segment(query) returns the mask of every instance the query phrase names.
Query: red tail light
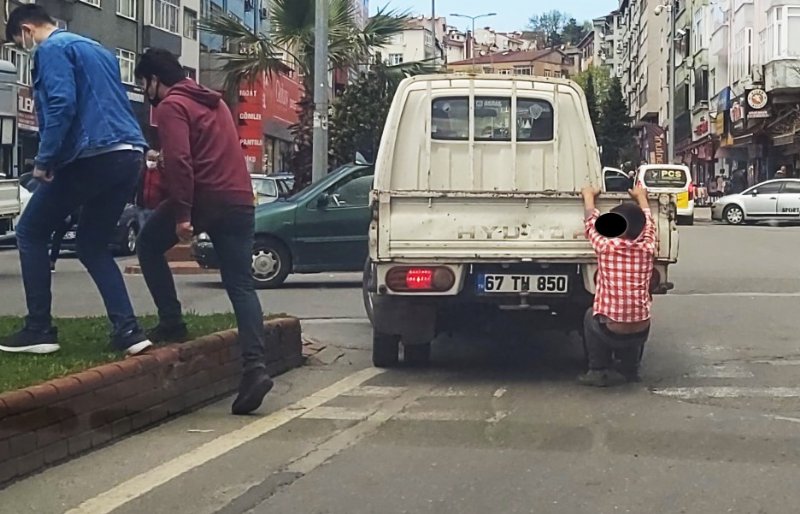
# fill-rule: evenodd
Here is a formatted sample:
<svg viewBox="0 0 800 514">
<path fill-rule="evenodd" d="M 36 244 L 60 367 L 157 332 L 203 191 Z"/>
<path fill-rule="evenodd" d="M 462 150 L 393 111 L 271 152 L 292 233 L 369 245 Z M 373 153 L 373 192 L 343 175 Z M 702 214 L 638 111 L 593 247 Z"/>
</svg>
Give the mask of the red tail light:
<svg viewBox="0 0 800 514">
<path fill-rule="evenodd" d="M 450 290 L 455 282 L 455 276 L 449 268 L 443 267 L 395 267 L 388 271 L 386 277 L 386 284 L 389 289 L 398 292 L 442 292 Z"/>
</svg>

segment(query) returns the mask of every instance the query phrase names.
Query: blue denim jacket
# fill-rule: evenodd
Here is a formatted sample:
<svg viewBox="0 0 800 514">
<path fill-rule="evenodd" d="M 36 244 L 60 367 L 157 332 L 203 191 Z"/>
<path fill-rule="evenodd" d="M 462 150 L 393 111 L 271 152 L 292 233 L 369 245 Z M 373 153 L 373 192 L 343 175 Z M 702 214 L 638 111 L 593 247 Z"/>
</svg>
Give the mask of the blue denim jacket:
<svg viewBox="0 0 800 514">
<path fill-rule="evenodd" d="M 102 153 L 106 149 L 122 144 L 128 144 L 146 148 L 146 143 L 120 78 L 120 70 L 116 57 L 95 41 L 59 29 L 37 47 L 34 57 L 33 77 L 34 97 L 40 132 L 40 143 L 35 165 L 43 170 L 56 170 L 79 158 Z"/>
</svg>

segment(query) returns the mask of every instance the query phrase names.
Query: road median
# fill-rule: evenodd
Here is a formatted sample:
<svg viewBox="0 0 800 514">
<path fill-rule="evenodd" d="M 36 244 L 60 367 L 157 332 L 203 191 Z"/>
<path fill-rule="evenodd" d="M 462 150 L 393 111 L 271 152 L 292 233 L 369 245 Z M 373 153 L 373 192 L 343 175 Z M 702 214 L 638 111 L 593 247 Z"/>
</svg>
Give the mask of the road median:
<svg viewBox="0 0 800 514">
<path fill-rule="evenodd" d="M 146 354 L 104 364 L 73 374 L 21 389 L 0 393 L 0 485 L 100 447 L 134 432 L 148 428 L 176 415 L 195 409 L 235 391 L 240 377 L 241 363 L 236 330 L 227 330 L 198 338 L 189 342 L 161 347 Z M 287 317 L 265 322 L 269 374 L 277 375 L 301 365 L 303 360 L 300 320 Z"/>
</svg>

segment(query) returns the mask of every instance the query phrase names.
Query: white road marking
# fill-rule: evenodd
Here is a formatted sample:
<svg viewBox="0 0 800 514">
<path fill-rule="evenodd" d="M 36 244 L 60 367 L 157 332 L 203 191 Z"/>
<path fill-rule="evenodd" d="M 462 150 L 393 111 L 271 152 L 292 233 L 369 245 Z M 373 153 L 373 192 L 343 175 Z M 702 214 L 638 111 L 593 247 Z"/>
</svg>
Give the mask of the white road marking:
<svg viewBox="0 0 800 514">
<path fill-rule="evenodd" d="M 381 397 L 390 398 L 398 397 L 408 389 L 406 387 L 394 386 L 363 386 L 352 389 L 342 396 L 363 397 Z"/>
<path fill-rule="evenodd" d="M 725 365 L 706 365 L 698 367 L 695 371 L 687 375 L 687 377 L 696 378 L 753 378 L 753 373 L 738 365 L 723 364 Z"/>
<path fill-rule="evenodd" d="M 503 420 L 504 419 L 509 415 L 509 411 L 497 411 L 494 415 L 484 420 L 488 423 L 492 424 L 496 424 Z"/>
<path fill-rule="evenodd" d="M 494 398 L 498 398 L 498 399 L 505 395 L 507 392 L 507 388 L 503 387 L 502 388 L 498 388 L 494 393 Z"/>
<path fill-rule="evenodd" d="M 396 415 L 394 419 L 402 421 L 486 421 L 493 418 L 487 418 L 485 411 L 453 410 L 431 410 L 427 411 L 403 411 Z"/>
<path fill-rule="evenodd" d="M 409 404 L 419 397 L 423 393 L 423 388 L 415 388 L 407 391 L 399 397 L 388 401 L 363 421 L 339 433 L 320 445 L 304 456 L 296 460 L 289 465 L 286 471 L 306 475 L 330 459 L 376 430 L 387 421 L 400 412 Z"/>
<path fill-rule="evenodd" d="M 120 507 L 146 494 L 154 489 L 187 472 L 233 450 L 238 447 L 276 429 L 335 398 L 384 372 L 376 368 L 367 368 L 353 374 L 274 413 L 259 419 L 235 431 L 219 437 L 189 452 L 128 480 L 66 512 L 66 514 L 108 514 Z"/>
<path fill-rule="evenodd" d="M 367 418 L 376 409 L 357 409 L 345 407 L 340 407 L 320 406 L 308 412 L 301 417 L 305 419 L 342 420 L 362 420 Z"/>
<path fill-rule="evenodd" d="M 785 421 L 795 423 L 800 423 L 800 419 L 799 418 L 789 417 L 777 415 L 767 415 L 767 417 L 777 420 Z"/>
<path fill-rule="evenodd" d="M 683 387 L 656 389 L 652 390 L 653 393 L 663 396 L 685 399 L 722 398 L 800 398 L 800 388 L 796 387 L 742 387 L 723 386 L 719 387 Z"/>
</svg>

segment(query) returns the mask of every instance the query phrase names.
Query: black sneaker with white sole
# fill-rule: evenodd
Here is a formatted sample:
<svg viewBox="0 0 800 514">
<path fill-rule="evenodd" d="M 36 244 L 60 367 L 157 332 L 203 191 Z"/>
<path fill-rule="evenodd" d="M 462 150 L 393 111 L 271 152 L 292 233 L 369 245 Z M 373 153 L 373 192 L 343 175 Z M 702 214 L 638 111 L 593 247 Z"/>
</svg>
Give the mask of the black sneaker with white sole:
<svg viewBox="0 0 800 514">
<path fill-rule="evenodd" d="M 139 354 L 149 349 L 153 344 L 141 330 L 132 330 L 123 334 L 115 335 L 112 339 L 111 343 L 114 348 L 124 352 L 126 356 L 131 356 Z"/>
<path fill-rule="evenodd" d="M 186 324 L 182 322 L 178 323 L 170 324 L 159 322 L 159 324 L 147 331 L 146 335 L 149 340 L 156 344 L 165 343 L 182 343 L 189 339 L 189 333 Z"/>
<path fill-rule="evenodd" d="M 26 327 L 16 333 L 11 335 L 0 341 L 0 351 L 10 353 L 50 354 L 60 350 L 60 346 L 58 343 L 58 334 L 57 329 L 53 327 L 46 331 L 38 331 L 32 330 Z"/>
</svg>

